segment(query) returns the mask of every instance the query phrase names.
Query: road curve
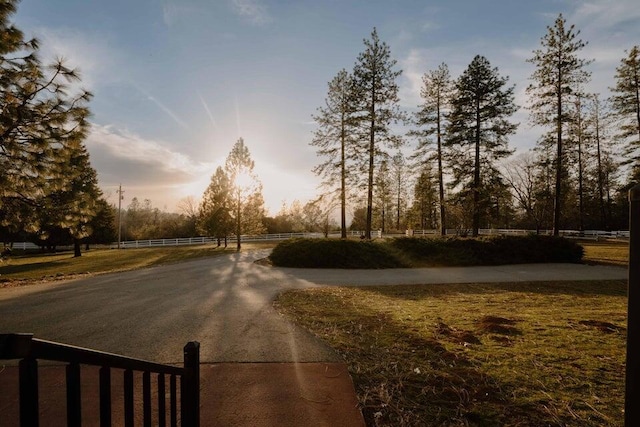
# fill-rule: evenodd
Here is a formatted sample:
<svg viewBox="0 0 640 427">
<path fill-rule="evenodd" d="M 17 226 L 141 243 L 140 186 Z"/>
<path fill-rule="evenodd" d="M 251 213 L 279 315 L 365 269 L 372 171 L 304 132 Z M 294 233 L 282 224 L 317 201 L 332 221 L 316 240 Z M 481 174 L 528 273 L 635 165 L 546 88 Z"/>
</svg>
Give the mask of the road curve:
<svg viewBox="0 0 640 427">
<path fill-rule="evenodd" d="M 484 267 L 376 270 L 328 270 L 277 268 L 258 265 L 253 262 L 268 255 L 268 250 L 259 250 L 126 272 L 102 275 L 70 281 L 0 289 L 0 332 L 31 332 L 37 337 L 165 363 L 181 363 L 183 345 L 192 339 L 201 342 L 201 362 L 305 362 L 340 361 L 339 356 L 323 343 L 278 315 L 272 307 L 272 299 L 284 289 L 312 287 L 322 285 L 364 285 L 561 280 L 625 279 L 627 274 L 624 268 L 564 264 L 542 264 Z"/>
</svg>

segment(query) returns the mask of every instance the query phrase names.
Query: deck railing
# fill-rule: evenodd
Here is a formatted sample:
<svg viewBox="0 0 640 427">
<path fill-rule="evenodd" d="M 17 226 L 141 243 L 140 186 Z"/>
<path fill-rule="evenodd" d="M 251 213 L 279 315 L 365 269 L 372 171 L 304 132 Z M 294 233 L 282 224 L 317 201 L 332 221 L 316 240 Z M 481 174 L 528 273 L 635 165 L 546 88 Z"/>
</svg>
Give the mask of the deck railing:
<svg viewBox="0 0 640 427">
<path fill-rule="evenodd" d="M 19 404 L 20 426 L 39 426 L 38 365 L 38 360 L 58 361 L 66 363 L 66 382 L 67 426 L 81 426 L 81 388 L 80 365 L 100 366 L 99 374 L 100 426 L 112 426 L 111 369 L 124 369 L 124 426 L 134 426 L 134 371 L 142 372 L 143 390 L 143 426 L 151 426 L 151 374 L 157 374 L 158 426 L 166 426 L 166 375 L 169 379 L 169 425 L 178 426 L 178 402 L 177 383 L 180 378 L 180 417 L 182 426 L 199 426 L 199 342 L 188 342 L 184 348 L 184 367 L 171 366 L 44 340 L 36 339 L 30 334 L 0 334 L 0 360 L 19 359 Z"/>
</svg>

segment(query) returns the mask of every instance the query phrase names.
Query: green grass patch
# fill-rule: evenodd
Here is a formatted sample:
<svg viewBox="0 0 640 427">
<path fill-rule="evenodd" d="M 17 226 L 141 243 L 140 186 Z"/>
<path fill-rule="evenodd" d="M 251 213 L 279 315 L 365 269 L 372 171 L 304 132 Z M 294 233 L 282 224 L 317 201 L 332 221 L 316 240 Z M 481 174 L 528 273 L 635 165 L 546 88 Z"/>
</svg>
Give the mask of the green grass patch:
<svg viewBox="0 0 640 427">
<path fill-rule="evenodd" d="M 270 258 L 274 265 L 289 267 L 326 268 L 376 268 L 490 265 L 525 263 L 567 262 L 576 263 L 581 261 L 584 249 L 574 241 L 558 237 L 531 235 L 532 236 L 498 236 L 474 238 L 414 238 L 404 237 L 385 240 L 363 241 L 328 239 L 296 239 L 283 242 L 276 246 Z"/>
<path fill-rule="evenodd" d="M 595 264 L 608 265 L 627 266 L 629 261 L 629 241 L 581 241 L 580 243 L 584 249 L 584 261 L 588 263 Z"/>
<path fill-rule="evenodd" d="M 349 366 L 367 426 L 511 425 L 526 426 L 559 425 L 599 426 L 623 424 L 625 343 L 626 339 L 626 284 L 622 281 L 594 281 L 590 282 L 566 282 L 393 286 L 350 288 L 328 288 L 288 291 L 279 296 L 275 304 L 278 310 L 325 341 L 344 357 Z"/>
<path fill-rule="evenodd" d="M 229 246 L 226 250 L 222 247 L 218 248 L 214 245 L 199 245 L 197 246 L 186 246 L 155 248 L 127 249 L 94 249 L 83 252 L 81 257 L 74 258 L 72 252 L 16 255 L 0 263 L 0 286 L 9 286 L 31 281 L 63 279 L 79 275 L 122 271 L 190 260 L 205 257 L 216 256 L 234 251 L 235 247 Z"/>
</svg>

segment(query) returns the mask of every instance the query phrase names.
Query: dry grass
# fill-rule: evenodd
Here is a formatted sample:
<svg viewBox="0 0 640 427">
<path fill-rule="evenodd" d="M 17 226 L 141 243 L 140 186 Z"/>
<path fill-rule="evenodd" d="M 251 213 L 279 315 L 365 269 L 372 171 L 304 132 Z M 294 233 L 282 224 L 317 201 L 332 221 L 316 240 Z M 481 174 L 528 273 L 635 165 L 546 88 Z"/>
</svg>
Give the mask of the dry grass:
<svg viewBox="0 0 640 427">
<path fill-rule="evenodd" d="M 132 249 L 121 250 L 111 249 L 94 249 L 84 252 L 80 258 L 74 258 L 72 252 L 20 255 L 11 257 L 0 264 L 0 287 L 21 285 L 38 281 L 64 279 L 77 276 L 129 270 L 206 257 L 216 256 L 235 251 L 235 246 L 230 246 L 226 249 L 212 244 L 205 245 Z M 243 250 L 273 247 L 276 243 L 264 243 L 250 244 L 243 244 Z"/>
<path fill-rule="evenodd" d="M 580 243 L 583 247 L 585 251 L 583 259 L 585 263 L 609 265 L 627 266 L 629 261 L 629 243 L 626 241 L 612 241 L 581 241 Z"/>
<path fill-rule="evenodd" d="M 344 357 L 350 367 L 366 422 L 370 426 L 463 426 L 622 425 L 624 367 L 626 332 L 626 284 L 621 281 L 401 286 L 350 288 L 326 288 L 284 292 L 275 303 L 278 310 L 326 341 Z"/>
</svg>

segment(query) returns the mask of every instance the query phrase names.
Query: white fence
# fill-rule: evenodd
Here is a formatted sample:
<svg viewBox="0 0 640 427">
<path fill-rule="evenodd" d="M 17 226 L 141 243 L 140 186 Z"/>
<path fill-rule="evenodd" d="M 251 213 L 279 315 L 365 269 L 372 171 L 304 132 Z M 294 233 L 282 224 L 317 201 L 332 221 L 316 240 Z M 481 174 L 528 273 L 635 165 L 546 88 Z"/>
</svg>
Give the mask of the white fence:
<svg viewBox="0 0 640 427">
<path fill-rule="evenodd" d="M 120 248 L 139 248 L 173 246 L 194 245 L 200 245 L 219 241 L 213 237 L 194 237 L 192 238 L 178 238 L 124 241 L 120 242 Z M 574 230 L 561 230 L 560 234 L 566 237 L 597 240 L 602 239 L 629 239 L 629 231 L 614 231 L 586 230 L 582 232 Z M 324 233 L 280 233 L 276 234 L 248 235 L 241 236 L 241 242 L 278 241 L 294 238 L 325 238 Z M 513 229 L 479 229 L 479 235 L 522 235 L 535 234 L 535 230 Z M 421 236 L 438 234 L 440 230 L 429 229 L 425 230 L 409 230 L 404 234 L 381 233 L 378 229 L 373 231 L 373 237 L 398 237 L 404 235 Z M 12 247 L 17 250 L 40 249 L 37 245 L 31 242 L 13 242 Z M 464 232 L 469 234 L 470 230 L 447 229 L 447 235 L 458 235 Z M 348 231 L 347 235 L 351 237 L 358 237 L 363 235 L 363 231 Z M 229 245 L 236 242 L 236 236 L 228 236 L 227 241 Z M 340 232 L 331 232 L 328 237 L 335 238 L 340 237 Z M 552 234 L 551 230 L 542 230 L 541 234 Z M 117 248 L 117 242 L 111 244 L 109 248 Z"/>
<path fill-rule="evenodd" d="M 595 240 L 602 239 L 629 239 L 629 231 L 613 231 L 591 230 L 577 231 L 579 230 L 560 230 L 560 235 L 565 237 L 572 238 L 591 239 Z M 516 229 L 479 229 L 479 235 L 523 235 L 536 234 L 536 230 Z M 406 235 L 418 236 L 439 234 L 440 230 L 431 229 L 427 230 L 407 230 Z M 458 230 L 460 229 L 447 229 L 445 234 L 450 235 L 470 234 L 472 230 L 468 229 Z M 541 230 L 539 234 L 548 235 L 553 235 L 552 230 Z"/>
<path fill-rule="evenodd" d="M 193 245 L 204 244 L 219 241 L 214 237 L 195 237 L 193 238 L 182 238 L 160 239 L 125 241 L 120 242 L 120 248 L 134 248 L 155 247 L 170 246 Z M 275 234 L 245 235 L 241 235 L 241 242 L 278 241 L 294 238 L 325 238 L 324 233 L 302 233 L 279 233 Z M 227 236 L 227 244 L 236 244 L 236 236 Z M 349 231 L 348 236 L 359 236 L 360 232 Z M 339 237 L 341 233 L 330 233 L 328 237 Z M 110 245 L 113 248 L 117 247 L 117 242 Z"/>
</svg>

